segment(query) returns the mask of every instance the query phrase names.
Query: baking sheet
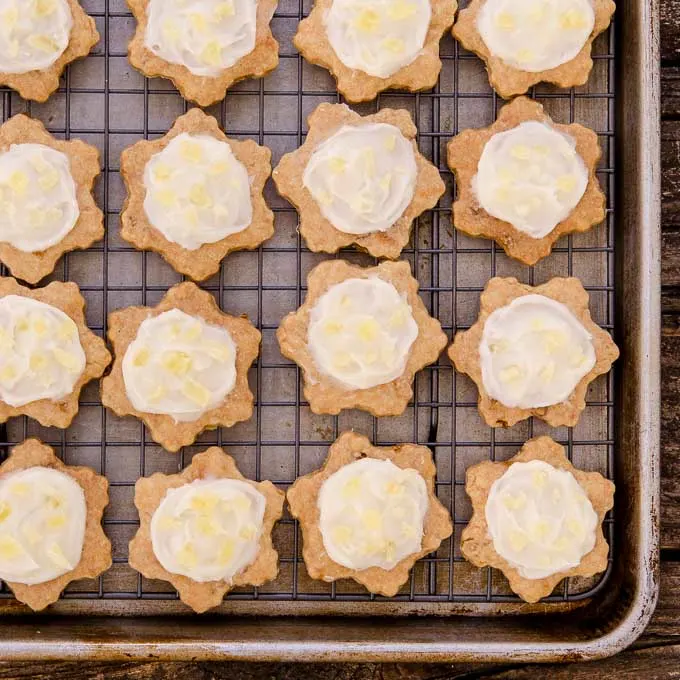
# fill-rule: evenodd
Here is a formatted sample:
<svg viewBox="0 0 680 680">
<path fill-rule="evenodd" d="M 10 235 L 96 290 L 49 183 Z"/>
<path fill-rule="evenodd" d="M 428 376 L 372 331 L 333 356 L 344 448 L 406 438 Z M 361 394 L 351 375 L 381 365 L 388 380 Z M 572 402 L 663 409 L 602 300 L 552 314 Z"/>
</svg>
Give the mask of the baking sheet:
<svg viewBox="0 0 680 680">
<path fill-rule="evenodd" d="M 263 332 L 262 355 L 250 378 L 257 400 L 257 413 L 248 423 L 206 434 L 179 456 L 161 451 L 135 419 L 120 419 L 101 408 L 96 384 L 84 390 L 80 413 L 68 431 L 41 428 L 36 422 L 18 419 L 8 423 L 8 445 L 34 435 L 56 446 L 68 464 L 87 464 L 106 474 L 111 483 L 111 503 L 105 515 L 105 528 L 114 545 L 114 568 L 95 581 L 71 584 L 55 612 L 112 613 L 122 610 L 141 614 L 185 611 L 167 584 L 144 580 L 127 565 L 127 543 L 136 530 L 137 519 L 132 500 L 136 478 L 158 471 L 174 473 L 190 462 L 192 454 L 216 443 L 227 448 L 245 475 L 274 482 L 284 489 L 298 476 L 319 467 L 336 434 L 351 427 L 384 445 L 412 440 L 432 447 L 438 467 L 438 496 L 451 509 L 455 525 L 454 537 L 417 565 L 410 581 L 396 598 L 374 597 L 352 582 L 321 583 L 308 578 L 301 557 L 301 541 L 294 522 L 286 518 L 274 532 L 281 559 L 280 578 L 262 587 L 237 589 L 230 594 L 222 610 L 284 614 L 331 613 L 349 614 L 430 612 L 440 614 L 562 610 L 581 605 L 606 585 L 609 573 L 589 579 L 569 579 L 549 599 L 549 605 L 522 606 L 498 573 L 476 569 L 461 559 L 458 540 L 471 511 L 464 489 L 465 468 L 481 460 L 510 458 L 529 437 L 547 433 L 565 444 L 575 465 L 615 476 L 614 416 L 617 407 L 612 376 L 599 379 L 590 388 L 587 408 L 577 428 L 552 429 L 536 420 L 503 431 L 485 427 L 476 410 L 476 390 L 467 378 L 455 374 L 447 357 L 417 375 L 415 400 L 401 417 L 376 419 L 354 411 L 336 417 L 313 415 L 302 399 L 299 371 L 279 354 L 274 334 L 279 320 L 303 300 L 306 273 L 326 256 L 308 253 L 296 232 L 297 215 L 269 184 L 266 195 L 276 214 L 276 236 L 258 251 L 228 255 L 220 274 L 202 285 L 213 292 L 227 313 L 245 313 Z M 445 36 L 441 48 L 445 66 L 435 91 L 418 94 L 385 93 L 376 102 L 354 107 L 364 114 L 386 106 L 407 108 L 418 125 L 420 150 L 439 167 L 449 189 L 437 208 L 420 218 L 404 257 L 411 262 L 429 311 L 440 319 L 449 336 L 475 321 L 484 284 L 492 275 L 513 276 L 536 285 L 554 276 L 579 276 L 590 293 L 593 319 L 605 328 L 614 329 L 615 284 L 614 231 L 614 30 L 609 31 L 594 43 L 595 67 L 587 85 L 567 92 L 541 85 L 532 92 L 557 122 L 578 122 L 597 130 L 604 152 L 598 175 L 608 198 L 607 222 L 588 233 L 563 239 L 550 257 L 530 269 L 511 260 L 495 245 L 454 232 L 450 225 L 453 180 L 445 164 L 445 144 L 458 130 L 490 124 L 502 101 L 491 91 L 482 63 Z M 123 0 L 90 0 L 82 4 L 96 18 L 103 40 L 92 55 L 69 69 L 62 89 L 45 104 L 26 105 L 14 92 L 0 91 L 2 120 L 23 111 L 42 119 L 57 136 L 81 138 L 101 148 L 103 167 L 97 198 L 107 216 L 107 240 L 85 252 L 67 255 L 54 278 L 77 281 L 88 302 L 88 322 L 95 332 L 105 333 L 107 313 L 122 306 L 156 303 L 170 285 L 182 280 L 158 255 L 134 251 L 118 236 L 118 214 L 125 196 L 118 165 L 121 150 L 140 139 L 161 136 L 188 107 L 166 80 L 146 80 L 127 63 L 125 48 L 135 26 Z M 281 46 L 280 68 L 262 81 L 245 81 L 231 90 L 224 102 L 210 109 L 231 137 L 253 139 L 272 148 L 274 162 L 304 140 L 307 115 L 322 101 L 339 101 L 332 78 L 324 71 L 301 60 L 291 43 L 299 18 L 310 6 L 302 0 L 283 0 L 272 25 Z M 359 264 L 372 264 L 369 257 L 346 250 L 341 256 Z M 615 528 L 613 515 L 605 523 L 610 542 Z"/>
</svg>

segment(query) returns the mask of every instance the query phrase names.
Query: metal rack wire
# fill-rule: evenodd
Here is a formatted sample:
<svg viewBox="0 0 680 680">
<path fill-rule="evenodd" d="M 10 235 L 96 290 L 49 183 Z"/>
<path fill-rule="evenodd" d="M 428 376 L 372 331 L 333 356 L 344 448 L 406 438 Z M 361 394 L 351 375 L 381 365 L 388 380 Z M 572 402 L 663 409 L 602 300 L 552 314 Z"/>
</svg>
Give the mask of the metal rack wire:
<svg viewBox="0 0 680 680">
<path fill-rule="evenodd" d="M 48 430 L 25 418 L 11 421 L 1 436 L 3 450 L 31 435 L 54 445 L 68 463 L 89 465 L 109 476 L 112 500 L 104 524 L 115 548 L 113 569 L 95 581 L 72 584 L 63 597 L 68 600 L 173 600 L 177 594 L 164 583 L 146 581 L 127 566 L 127 543 L 138 526 L 132 500 L 136 478 L 158 471 L 177 472 L 210 443 L 226 447 L 246 474 L 286 488 L 296 477 L 320 466 L 329 445 L 341 431 L 353 427 L 383 446 L 411 440 L 431 447 L 438 466 L 437 493 L 454 515 L 455 535 L 435 553 L 417 563 L 409 582 L 392 602 L 443 603 L 447 612 L 472 603 L 511 603 L 517 601 L 499 575 L 469 566 L 460 555 L 458 539 L 471 514 L 464 491 L 464 469 L 479 460 L 510 458 L 529 437 L 546 432 L 565 444 L 575 464 L 614 476 L 614 424 L 613 378 L 601 379 L 591 387 L 586 413 L 577 428 L 554 430 L 532 421 L 501 432 L 485 427 L 476 412 L 476 391 L 466 378 L 456 375 L 446 357 L 417 375 L 414 400 L 402 417 L 378 420 L 352 411 L 336 417 L 312 415 L 303 399 L 299 370 L 279 355 L 274 336 L 280 317 L 298 307 L 304 298 L 306 272 L 325 257 L 310 253 L 297 234 L 296 212 L 269 187 L 266 195 L 276 214 L 276 236 L 257 251 L 228 256 L 219 275 L 204 284 L 230 313 L 247 313 L 263 332 L 263 352 L 250 377 L 258 408 L 250 422 L 208 434 L 178 455 L 162 452 L 136 420 L 121 420 L 101 407 L 96 384 L 83 391 L 80 413 L 68 431 Z M 417 94 L 385 93 L 374 103 L 355 107 L 364 114 L 386 106 L 408 108 L 418 126 L 420 150 L 439 167 L 449 189 L 437 208 L 419 219 L 403 257 L 411 262 L 427 306 L 449 334 L 469 326 L 477 315 L 479 295 L 490 276 L 506 274 L 536 285 L 558 274 L 579 276 L 590 293 L 594 319 L 607 329 L 614 329 L 614 29 L 595 42 L 595 67 L 588 85 L 568 92 L 542 86 L 531 92 L 559 122 L 580 122 L 598 131 L 604 154 L 598 175 L 607 194 L 606 224 L 588 233 L 563 239 L 551 256 L 532 269 L 510 261 L 495 244 L 469 238 L 451 229 L 452 176 L 445 164 L 445 143 L 462 129 L 489 124 L 502 103 L 490 89 L 481 63 L 447 36 L 442 43 L 443 71 L 435 91 Z M 88 302 L 88 322 L 95 333 L 105 334 L 107 313 L 120 306 L 156 303 L 168 287 L 181 279 L 155 254 L 137 252 L 118 237 L 118 213 L 124 198 L 118 164 L 120 151 L 137 140 L 163 135 L 187 105 L 166 81 L 144 79 L 126 61 L 126 45 L 135 24 L 123 0 L 90 0 L 82 3 L 96 19 L 103 40 L 91 56 L 67 70 L 60 90 L 44 105 L 24 103 L 14 92 L 0 89 L 2 121 L 21 111 L 42 119 L 56 136 L 81 138 L 100 147 L 103 167 L 97 195 L 107 219 L 107 238 L 87 251 L 66 255 L 53 278 L 77 281 Z M 329 74 L 304 62 L 290 42 L 298 22 L 310 10 L 306 0 L 282 0 L 272 26 L 281 44 L 281 66 L 264 80 L 240 83 L 219 106 L 210 109 L 231 137 L 248 137 L 273 148 L 274 160 L 303 143 L 307 116 L 321 101 L 340 101 Z M 279 579 L 260 588 L 239 588 L 226 599 L 291 601 L 289 613 L 297 613 L 295 602 L 306 600 L 343 603 L 381 599 L 348 582 L 325 584 L 308 579 L 301 557 L 301 540 L 294 522 L 286 517 L 274 533 L 281 560 Z M 592 579 L 570 579 L 548 600 L 560 602 L 588 599 L 607 581 L 609 572 Z M 369 265 L 370 257 L 347 250 L 339 256 Z M 611 546 L 614 520 L 610 515 L 605 522 Z"/>
</svg>

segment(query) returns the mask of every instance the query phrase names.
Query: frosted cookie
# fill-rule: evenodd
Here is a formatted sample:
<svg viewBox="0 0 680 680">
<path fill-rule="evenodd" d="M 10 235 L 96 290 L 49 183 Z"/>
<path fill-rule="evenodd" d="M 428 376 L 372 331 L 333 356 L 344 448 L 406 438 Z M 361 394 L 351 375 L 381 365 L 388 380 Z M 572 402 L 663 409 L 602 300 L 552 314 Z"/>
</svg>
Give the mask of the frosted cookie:
<svg viewBox="0 0 680 680">
<path fill-rule="evenodd" d="M 338 260 L 323 262 L 309 273 L 307 298 L 300 308 L 283 319 L 276 334 L 282 354 L 302 367 L 304 382 L 304 394 L 312 411 L 319 414 L 337 414 L 344 409 L 360 409 L 378 416 L 399 415 L 404 411 L 413 393 L 414 375 L 425 366 L 436 361 L 447 340 L 439 322 L 430 316 L 418 293 L 418 285 L 407 262 L 383 262 L 377 267 L 363 268 Z"/>
<path fill-rule="evenodd" d="M 88 382 L 101 376 L 112 359 L 103 340 L 90 331 L 85 320 L 85 302 L 76 283 L 53 282 L 44 288 L 28 289 L 18 284 L 14 279 L 0 277 L 0 422 L 5 422 L 11 417 L 26 415 L 36 420 L 43 426 L 67 428 L 78 411 L 78 401 L 81 390 Z"/>
<path fill-rule="evenodd" d="M 238 141 L 227 138 L 214 118 L 195 108 L 177 119 L 171 130 L 162 138 L 152 141 L 143 140 L 124 150 L 121 157 L 121 171 L 128 193 L 121 215 L 121 236 L 139 249 L 156 251 L 179 272 L 197 280 L 204 280 L 218 271 L 222 260 L 229 252 L 256 248 L 274 234 L 274 218 L 263 197 L 264 186 L 271 173 L 271 151 L 250 140 Z"/>
<path fill-rule="evenodd" d="M 505 99 L 527 92 L 531 86 L 541 82 L 548 82 L 564 88 L 585 84 L 593 66 L 591 54 L 593 40 L 608 28 L 616 5 L 612 0 L 472 0 L 469 6 L 461 11 L 452 32 L 465 48 L 477 54 L 485 63 L 492 87 Z"/>
<path fill-rule="evenodd" d="M 550 282 L 534 288 L 520 283 L 515 278 L 493 278 L 487 285 L 481 297 L 481 311 L 477 322 L 468 330 L 457 334 L 448 353 L 457 370 L 468 375 L 479 388 L 479 409 L 487 424 L 494 427 L 508 427 L 534 415 L 554 427 L 576 425 L 585 406 L 585 397 L 589 384 L 599 376 L 607 373 L 619 355 L 619 350 L 609 334 L 592 321 L 588 306 L 590 298 L 579 280 L 574 278 L 554 278 Z"/>
<path fill-rule="evenodd" d="M 217 446 L 194 456 L 191 465 L 179 474 L 167 475 L 159 473 L 138 480 L 135 489 L 135 504 L 140 514 L 140 527 L 129 547 L 129 565 L 148 578 L 166 580 L 177 589 L 181 600 L 195 611 L 201 613 L 220 604 L 225 594 L 236 586 L 258 586 L 276 578 L 278 571 L 278 554 L 272 544 L 272 528 L 282 515 L 284 496 L 270 481 L 256 482 L 245 478 L 239 471 L 233 459 Z"/>
<path fill-rule="evenodd" d="M 0 127 L 0 261 L 8 267 L 14 276 L 34 284 L 53 271 L 58 260 L 66 252 L 89 247 L 104 236 L 103 214 L 96 204 L 92 192 L 95 180 L 100 173 L 99 153 L 97 149 L 79 140 L 68 141 L 58 140 L 48 133 L 41 122 L 21 114 L 13 117 Z"/>
<path fill-rule="evenodd" d="M 436 550 L 453 531 L 450 514 L 437 498 L 435 488 L 436 469 L 429 448 L 408 444 L 392 447 L 373 447 L 365 436 L 346 431 L 332 445 L 322 468 L 297 480 L 287 492 L 291 515 L 299 520 L 303 536 L 303 556 L 308 573 L 314 579 L 330 582 L 344 578 L 350 578 L 366 587 L 370 592 L 392 597 L 408 579 L 410 571 L 417 560 Z"/>
<path fill-rule="evenodd" d="M 336 80 L 339 92 L 350 102 L 372 101 L 382 90 L 393 89 L 422 90 L 435 87 L 442 65 L 439 55 L 439 43 L 443 35 L 453 23 L 457 7 L 456 0 L 316 0 L 309 16 L 301 21 L 293 43 L 305 59 L 329 70 Z"/>
<path fill-rule="evenodd" d="M 89 54 L 90 50 L 100 40 L 94 19 L 87 15 L 77 0 L 0 0 L 0 86 L 8 86 L 18 92 L 22 98 L 43 102 L 59 87 L 59 79 L 66 66 L 72 62 Z"/>
<path fill-rule="evenodd" d="M 463 131 L 448 143 L 448 165 L 455 174 L 458 196 L 453 205 L 453 221 L 456 228 L 472 236 L 492 239 L 502 246 L 508 255 L 531 266 L 550 253 L 555 243 L 565 234 L 587 231 L 605 219 L 606 200 L 596 175 L 597 166 L 601 153 L 596 132 L 577 124 L 563 125 L 554 123 L 537 102 L 521 97 L 501 109 L 497 121 L 488 128 Z"/>
<path fill-rule="evenodd" d="M 596 472 L 584 472 L 574 467 L 567 458 L 563 447 L 549 437 L 545 436 L 528 441 L 516 456 L 500 463 L 487 461 L 468 468 L 466 475 L 466 490 L 472 502 L 473 516 L 461 535 L 461 551 L 464 557 L 477 567 L 491 566 L 502 571 L 507 578 L 511 589 L 524 600 L 533 603 L 549 595 L 560 581 L 571 576 L 592 576 L 606 570 L 609 548 L 602 531 L 602 524 L 606 514 L 613 506 L 614 484 Z"/>
<path fill-rule="evenodd" d="M 126 0 L 137 21 L 137 29 L 128 47 L 128 56 L 132 65 L 148 77 L 163 77 L 171 80 L 185 98 L 205 107 L 223 99 L 228 89 L 236 82 L 248 78 L 260 78 L 277 67 L 279 59 L 278 54 L 279 45 L 272 35 L 270 25 L 278 0 Z"/>
<path fill-rule="evenodd" d="M 409 240 L 413 221 L 425 211 L 434 207 L 446 189 L 438 170 L 419 152 L 416 141 L 417 130 L 408 111 L 385 109 L 373 115 L 362 117 L 344 105 L 323 103 L 308 117 L 309 132 L 302 147 L 284 156 L 272 175 L 278 191 L 297 208 L 300 215 L 299 231 L 312 251 L 333 253 L 344 247 L 352 244 L 376 257 L 397 258 Z"/>
<path fill-rule="evenodd" d="M 171 452 L 192 444 L 201 431 L 231 426 L 252 416 L 253 397 L 248 384 L 248 370 L 258 355 L 261 335 L 247 319 L 228 315 L 221 311 L 212 295 L 188 281 L 172 287 L 156 307 L 130 307 L 112 312 L 109 316 L 109 339 L 113 346 L 115 357 L 111 372 L 102 382 L 102 404 L 120 416 L 134 415 L 147 425 L 154 440 Z"/>
<path fill-rule="evenodd" d="M 104 510 L 109 501 L 107 480 L 89 468 L 64 465 L 55 455 L 52 448 L 35 439 L 30 439 L 13 449 L 9 457 L 0 467 L 0 579 L 8 585 L 17 599 L 37 611 L 55 602 L 68 584 L 78 579 L 95 578 L 111 566 L 111 544 L 104 534 L 101 523 Z"/>
</svg>

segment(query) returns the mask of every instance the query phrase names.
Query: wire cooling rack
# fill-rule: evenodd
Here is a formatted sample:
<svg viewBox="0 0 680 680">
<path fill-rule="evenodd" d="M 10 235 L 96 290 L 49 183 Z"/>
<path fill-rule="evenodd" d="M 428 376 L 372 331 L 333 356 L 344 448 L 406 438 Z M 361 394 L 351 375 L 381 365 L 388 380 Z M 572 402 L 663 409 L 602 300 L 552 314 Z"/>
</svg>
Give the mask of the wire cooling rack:
<svg viewBox="0 0 680 680">
<path fill-rule="evenodd" d="M 473 611 L 477 603 L 504 605 L 518 601 L 498 574 L 472 567 L 460 557 L 460 536 L 471 511 L 464 489 L 466 467 L 479 461 L 508 459 L 529 437 L 547 433 L 565 444 L 575 465 L 614 476 L 614 409 L 612 376 L 591 385 L 586 411 L 577 428 L 555 430 L 533 420 L 503 431 L 485 427 L 476 409 L 476 390 L 468 379 L 455 373 L 446 356 L 417 375 L 414 400 L 401 417 L 377 419 L 354 411 L 335 417 L 313 415 L 303 400 L 299 370 L 279 354 L 274 333 L 282 316 L 302 304 L 307 272 L 325 257 L 308 252 L 296 231 L 297 214 L 268 184 L 266 196 L 276 215 L 276 236 L 257 251 L 228 255 L 218 276 L 204 283 L 228 313 L 246 313 L 263 333 L 262 354 L 250 377 L 258 408 L 250 422 L 206 434 L 177 456 L 160 450 L 137 420 L 118 418 L 101 407 L 96 383 L 83 390 L 79 415 L 67 431 L 43 428 L 26 418 L 12 420 L 0 434 L 2 451 L 32 435 L 54 445 L 68 464 L 87 464 L 109 477 L 111 500 L 103 521 L 114 548 L 114 567 L 99 579 L 72 584 L 63 596 L 72 611 L 84 599 L 104 613 L 114 600 L 176 600 L 177 594 L 165 583 L 143 579 L 127 565 L 127 544 L 138 526 L 133 500 L 135 480 L 158 471 L 173 473 L 188 465 L 192 454 L 214 444 L 226 447 L 247 476 L 271 480 L 283 490 L 297 477 L 321 466 L 329 445 L 341 431 L 354 427 L 382 446 L 411 440 L 429 446 L 436 458 L 438 495 L 454 516 L 455 535 L 416 566 L 408 583 L 395 598 L 374 597 L 352 582 L 329 584 L 309 579 L 301 557 L 301 538 L 294 520 L 286 517 L 274 531 L 281 562 L 279 579 L 260 588 L 240 588 L 227 595 L 227 600 L 287 601 L 286 613 L 303 613 L 302 601 L 319 601 L 349 613 L 353 602 L 375 600 L 394 603 L 393 613 L 411 604 L 440 603 L 440 612 Z M 586 86 L 565 92 L 541 85 L 531 92 L 558 122 L 579 122 L 596 130 L 604 152 L 598 175 L 607 196 L 607 221 L 592 231 L 563 239 L 550 257 L 531 269 L 509 260 L 495 244 L 469 238 L 451 228 L 452 177 L 446 165 L 446 142 L 461 130 L 491 124 L 502 101 L 491 91 L 482 63 L 445 36 L 442 44 L 443 70 L 436 89 L 419 94 L 385 93 L 372 103 L 354 108 L 365 114 L 386 106 L 409 109 L 417 125 L 420 150 L 440 169 L 448 188 L 438 207 L 419 219 L 403 257 L 410 260 L 428 308 L 448 333 L 471 326 L 477 316 L 480 293 L 490 276 L 513 276 L 535 285 L 555 276 L 578 275 L 590 293 L 593 319 L 608 330 L 614 327 L 614 29 L 595 42 L 593 74 Z M 66 255 L 53 278 L 78 282 L 88 303 L 87 320 L 93 331 L 105 335 L 107 314 L 118 307 L 156 303 L 169 287 L 182 279 L 155 254 L 137 252 L 118 237 L 118 215 L 125 195 L 118 168 L 121 150 L 142 138 L 161 137 L 188 106 L 167 81 L 143 79 L 127 62 L 126 47 L 135 23 L 123 0 L 84 0 L 83 5 L 96 20 L 102 39 L 91 55 L 66 71 L 60 90 L 43 105 L 26 103 L 10 90 L 0 89 L 2 121 L 22 111 L 41 119 L 59 137 L 83 139 L 101 149 L 102 175 L 96 192 L 107 221 L 106 240 L 86 251 Z M 328 73 L 303 61 L 291 45 L 298 21 L 310 11 L 307 0 L 282 0 L 271 26 L 282 47 L 280 67 L 263 80 L 248 80 L 234 87 L 221 104 L 210 109 L 231 137 L 252 139 L 273 149 L 274 162 L 304 141 L 307 115 L 320 103 L 341 101 Z M 547 600 L 555 603 L 585 600 L 606 582 L 610 570 L 597 578 L 571 578 Z M 371 258 L 348 250 L 339 255 L 357 263 L 372 264 Z M 606 519 L 607 538 L 612 546 L 613 516 Z M 4 588 L 0 598 L 12 597 Z"/>
</svg>

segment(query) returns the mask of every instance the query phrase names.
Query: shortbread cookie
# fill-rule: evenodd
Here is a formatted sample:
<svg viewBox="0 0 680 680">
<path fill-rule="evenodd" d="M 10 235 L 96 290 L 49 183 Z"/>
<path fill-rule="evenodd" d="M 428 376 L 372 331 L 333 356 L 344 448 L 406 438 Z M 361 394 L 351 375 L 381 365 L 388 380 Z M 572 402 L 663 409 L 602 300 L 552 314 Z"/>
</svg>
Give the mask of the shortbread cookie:
<svg viewBox="0 0 680 680">
<path fill-rule="evenodd" d="M 37 611 L 43 609 L 57 600 L 64 589 L 71 581 L 96 577 L 112 566 L 111 545 L 103 531 L 101 523 L 104 510 L 109 501 L 107 480 L 89 468 L 64 465 L 55 455 L 52 448 L 35 439 L 30 439 L 13 449 L 9 457 L 0 467 L 0 579 L 8 585 L 17 599 Z"/>
<path fill-rule="evenodd" d="M 585 472 L 575 468 L 566 457 L 564 448 L 549 437 L 544 436 L 527 442 L 516 456 L 507 461 L 499 462 L 486 461 L 468 468 L 466 475 L 466 490 L 473 505 L 473 516 L 461 535 L 461 550 L 464 557 L 477 567 L 491 566 L 502 571 L 507 578 L 511 589 L 527 602 L 536 602 L 551 593 L 559 582 L 570 576 L 592 576 L 606 569 L 609 548 L 601 529 L 605 515 L 613 506 L 614 484 L 596 472 Z"/>
<path fill-rule="evenodd" d="M 121 171 L 128 193 L 121 215 L 121 236 L 139 249 L 157 251 L 179 272 L 197 280 L 203 280 L 219 271 L 221 261 L 229 252 L 256 248 L 274 234 L 274 218 L 263 197 L 264 186 L 271 173 L 271 151 L 250 140 L 238 141 L 226 138 L 216 119 L 197 109 L 193 109 L 177 119 L 171 130 L 162 138 L 152 141 L 143 140 L 122 152 Z"/>
<path fill-rule="evenodd" d="M 236 82 L 248 78 L 260 78 L 277 67 L 279 45 L 272 35 L 270 25 L 278 0 L 156 0 L 126 0 L 137 21 L 137 30 L 128 47 L 130 63 L 148 77 L 163 77 L 171 80 L 185 98 L 205 107 L 223 99 L 228 89 Z"/>
<path fill-rule="evenodd" d="M 87 15 L 77 0 L 3 0 L 0 4 L 0 86 L 8 86 L 18 92 L 22 98 L 43 102 L 59 87 L 59 79 L 66 66 L 72 62 L 89 54 L 90 50 L 99 40 L 94 19 Z"/>
<path fill-rule="evenodd" d="M 376 257 L 397 258 L 409 240 L 413 221 L 423 212 L 434 207 L 446 189 L 439 172 L 419 151 L 416 141 L 417 130 L 407 110 L 384 109 L 373 115 L 362 117 L 346 106 L 323 103 L 308 117 L 309 132 L 303 146 L 283 157 L 273 174 L 278 191 L 297 208 L 300 215 L 300 232 L 311 251 L 333 253 L 344 247 L 352 244 Z"/>
<path fill-rule="evenodd" d="M 390 597 L 395 595 L 408 579 L 410 571 L 417 560 L 436 550 L 453 531 L 450 514 L 437 498 L 435 488 L 436 470 L 430 450 L 423 446 L 408 444 L 392 447 L 373 447 L 365 436 L 346 431 L 330 448 L 328 457 L 322 468 L 297 480 L 287 493 L 291 514 L 299 520 L 303 536 L 303 556 L 308 573 L 314 579 L 330 582 L 343 578 L 351 578 L 372 592 Z"/>
<path fill-rule="evenodd" d="M 94 182 L 100 172 L 99 152 L 96 148 L 78 140 L 68 141 L 58 140 L 49 134 L 41 122 L 19 113 L 0 127 L 0 259 L 16 277 L 35 284 L 54 270 L 56 263 L 64 253 L 78 249 L 86 249 L 104 236 L 103 214 L 96 204 L 92 193 Z"/>
<path fill-rule="evenodd" d="M 315 0 L 313 9 L 308 17 L 300 22 L 294 43 L 304 58 L 329 70 L 336 80 L 339 92 L 351 103 L 372 100 L 382 91 L 389 89 L 404 89 L 415 91 L 432 88 L 436 84 L 442 65 L 439 55 L 439 44 L 443 35 L 453 23 L 457 7 L 457 0 Z"/>
<path fill-rule="evenodd" d="M 43 426 L 68 427 L 78 411 L 78 401 L 81 390 L 88 382 L 101 376 L 112 359 L 103 340 L 90 331 L 85 320 L 85 302 L 76 283 L 53 282 L 44 288 L 30 289 L 21 286 L 12 278 L 0 277 L 0 422 L 5 422 L 11 417 L 26 415 L 36 420 Z"/>
<path fill-rule="evenodd" d="M 507 427 L 532 416 L 538 417 L 554 427 L 576 425 L 585 406 L 585 397 L 589 384 L 599 376 L 607 373 L 619 355 L 619 350 L 609 334 L 592 321 L 589 309 L 589 296 L 577 278 L 557 278 L 535 288 L 519 283 L 515 278 L 493 278 L 487 285 L 481 297 L 481 311 L 478 321 L 468 330 L 457 334 L 448 353 L 457 370 L 468 375 L 479 388 L 479 409 L 487 424 L 493 427 Z"/>
<path fill-rule="evenodd" d="M 296 312 L 287 314 L 276 333 L 282 354 L 302 367 L 304 382 L 304 394 L 313 412 L 320 414 L 338 414 L 341 410 L 355 408 L 370 412 L 376 416 L 400 415 L 413 395 L 414 375 L 425 366 L 436 361 L 447 340 L 439 322 L 430 316 L 418 293 L 418 282 L 411 274 L 408 262 L 383 262 L 377 267 L 363 268 L 337 260 L 321 263 L 310 272 L 308 279 L 308 293 L 305 302 Z"/>
<path fill-rule="evenodd" d="M 188 281 L 172 287 L 156 307 L 131 307 L 115 311 L 109 315 L 109 339 L 113 346 L 115 357 L 111 372 L 102 382 L 102 403 L 119 416 L 135 416 L 147 424 L 154 440 L 171 452 L 192 444 L 201 431 L 231 426 L 252 416 L 254 399 L 248 384 L 248 370 L 258 355 L 261 335 L 247 319 L 228 315 L 221 311 L 212 295 Z"/>
<path fill-rule="evenodd" d="M 530 266 L 550 253 L 555 243 L 565 234 L 587 231 L 604 220 L 606 204 L 596 173 L 601 153 L 596 132 L 577 124 L 561 125 L 553 122 L 539 103 L 522 97 L 501 108 L 497 121 L 488 128 L 464 131 L 452 139 L 448 146 L 448 164 L 455 174 L 458 195 L 453 207 L 453 221 L 456 228 L 472 236 L 494 239 L 510 256 Z"/>
<path fill-rule="evenodd" d="M 608 28 L 616 5 L 612 0 L 547 0 L 537 3 L 533 0 L 472 0 L 469 6 L 461 12 L 452 32 L 465 48 L 474 52 L 485 62 L 492 87 L 505 99 L 527 92 L 531 86 L 541 82 L 548 82 L 564 88 L 585 84 L 593 67 L 591 52 L 594 39 Z"/>
<path fill-rule="evenodd" d="M 136 482 L 135 503 L 140 515 L 140 527 L 129 547 L 129 564 L 147 578 L 169 581 L 177 590 L 181 600 L 195 611 L 201 613 L 220 604 L 225 594 L 237 586 L 258 586 L 277 577 L 278 571 L 278 554 L 272 544 L 272 528 L 282 515 L 284 496 L 270 481 L 256 482 L 245 478 L 239 471 L 233 459 L 217 446 L 193 457 L 191 465 L 179 474 L 169 475 L 158 473 Z"/>
</svg>

